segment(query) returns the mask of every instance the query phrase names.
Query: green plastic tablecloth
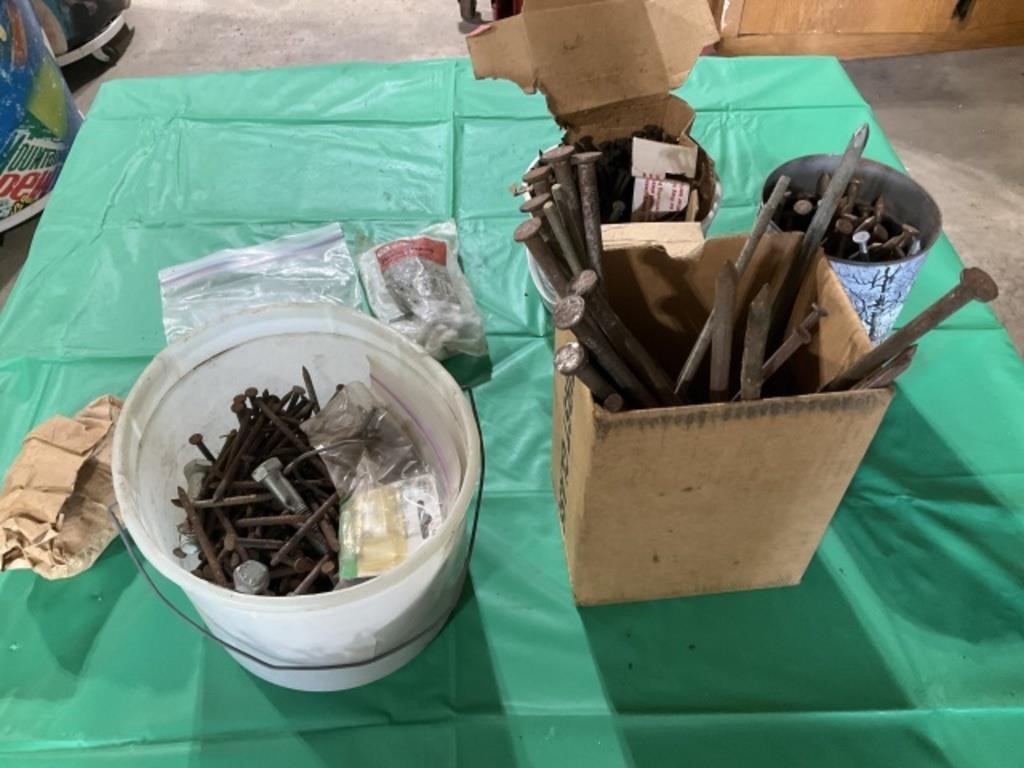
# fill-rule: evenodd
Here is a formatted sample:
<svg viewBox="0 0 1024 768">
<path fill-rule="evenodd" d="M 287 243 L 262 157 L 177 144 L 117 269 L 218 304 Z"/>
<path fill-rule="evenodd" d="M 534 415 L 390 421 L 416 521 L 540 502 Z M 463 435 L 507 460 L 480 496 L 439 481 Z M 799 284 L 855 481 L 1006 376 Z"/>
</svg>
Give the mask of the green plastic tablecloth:
<svg viewBox="0 0 1024 768">
<path fill-rule="evenodd" d="M 89 573 L 52 584 L 23 571 L 0 575 L 0 766 L 553 765 L 839 766 L 892 765 L 1008 766 L 1024 760 L 1024 612 L 1022 608 L 1024 368 L 988 307 L 972 306 L 927 337 L 800 587 L 579 610 L 572 603 L 549 481 L 550 327 L 510 233 L 519 218 L 508 188 L 534 154 L 559 136 L 542 100 L 503 82 L 475 82 L 467 61 L 447 60 L 393 65 L 364 64 L 108 83 L 82 129 L 0 322 L 0 468 L 7 468 L 28 429 L 54 413 L 72 413 L 100 392 L 126 393 L 143 367 L 164 345 L 156 271 L 202 255 L 340 219 L 351 232 L 381 238 L 455 215 L 461 231 L 465 268 L 484 316 L 494 363 L 493 381 L 477 389 L 489 464 L 480 533 L 464 600 L 445 631 L 414 661 L 384 681 L 350 692 L 316 695 L 278 689 L 249 676 L 226 653 L 184 625 L 153 597 L 116 542 Z M 696 136 L 717 160 L 726 194 L 715 232 L 749 228 L 761 181 L 774 166 L 795 155 L 841 149 L 859 122 L 872 122 L 869 157 L 899 163 L 864 103 L 835 60 L 825 58 L 702 59 L 682 92 L 697 108 Z M 914 313 L 955 282 L 960 262 L 944 238 L 931 254 L 906 307 Z"/>
</svg>

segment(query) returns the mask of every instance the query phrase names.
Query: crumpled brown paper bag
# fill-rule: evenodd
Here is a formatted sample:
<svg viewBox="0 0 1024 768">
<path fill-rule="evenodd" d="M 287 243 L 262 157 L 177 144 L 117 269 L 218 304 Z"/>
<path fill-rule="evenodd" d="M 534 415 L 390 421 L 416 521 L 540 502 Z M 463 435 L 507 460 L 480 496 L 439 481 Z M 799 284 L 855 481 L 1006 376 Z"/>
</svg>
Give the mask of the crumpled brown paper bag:
<svg viewBox="0 0 1024 768">
<path fill-rule="evenodd" d="M 117 534 L 107 510 L 114 500 L 110 465 L 113 428 L 122 408 L 122 401 L 108 395 L 94 400 L 72 419 L 61 416 L 53 417 L 32 431 L 24 440 L 21 451 L 9 471 L 0 496 L 0 571 L 29 567 L 47 579 L 72 577 L 90 567 Z"/>
</svg>

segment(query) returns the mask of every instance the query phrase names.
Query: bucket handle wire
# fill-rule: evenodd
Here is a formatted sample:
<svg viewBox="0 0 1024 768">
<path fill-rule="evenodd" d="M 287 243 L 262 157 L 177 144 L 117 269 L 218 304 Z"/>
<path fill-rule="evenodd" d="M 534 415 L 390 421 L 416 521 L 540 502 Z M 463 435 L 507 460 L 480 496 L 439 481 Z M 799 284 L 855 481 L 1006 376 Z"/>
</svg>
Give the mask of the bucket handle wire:
<svg viewBox="0 0 1024 768">
<path fill-rule="evenodd" d="M 324 665 L 288 665 L 272 663 L 217 636 L 213 632 L 180 609 L 165 595 L 144 567 L 125 528 L 111 507 L 107 509 L 116 527 L 117 532 L 135 568 L 160 600 L 176 615 L 203 635 L 228 650 L 266 668 L 281 671 L 319 671 L 349 669 L 367 666 L 394 655 L 441 628 L 450 617 L 451 607 L 426 627 L 394 647 L 361 661 Z M 464 583 L 474 549 L 485 478 L 485 452 L 480 418 L 472 389 L 466 389 L 479 438 L 481 459 L 479 479 L 475 502 L 469 543 L 460 579 Z"/>
</svg>

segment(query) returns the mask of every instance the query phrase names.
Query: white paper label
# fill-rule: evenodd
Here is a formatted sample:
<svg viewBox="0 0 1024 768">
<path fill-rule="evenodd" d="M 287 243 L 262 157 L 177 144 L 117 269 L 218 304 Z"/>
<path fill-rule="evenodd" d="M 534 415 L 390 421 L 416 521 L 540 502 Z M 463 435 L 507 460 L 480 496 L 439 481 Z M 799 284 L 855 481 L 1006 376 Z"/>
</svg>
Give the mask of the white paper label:
<svg viewBox="0 0 1024 768">
<path fill-rule="evenodd" d="M 688 205 L 691 187 L 689 183 L 671 180 L 638 178 L 634 180 L 633 209 L 631 221 L 650 221 L 655 214 L 676 212 L 684 210 Z"/>
</svg>

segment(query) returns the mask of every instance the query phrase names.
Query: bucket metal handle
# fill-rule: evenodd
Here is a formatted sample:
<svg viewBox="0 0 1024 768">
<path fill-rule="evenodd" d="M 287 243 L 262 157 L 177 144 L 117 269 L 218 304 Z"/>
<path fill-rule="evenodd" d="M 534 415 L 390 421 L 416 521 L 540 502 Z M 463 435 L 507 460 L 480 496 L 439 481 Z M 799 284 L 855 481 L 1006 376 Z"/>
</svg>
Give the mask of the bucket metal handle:
<svg viewBox="0 0 1024 768">
<path fill-rule="evenodd" d="M 110 506 L 108 511 L 129 556 L 136 569 L 159 599 L 177 616 L 205 636 L 230 651 L 269 669 L 281 671 L 323 671 L 358 668 L 378 662 L 399 652 L 439 629 L 450 616 L 451 607 L 426 627 L 394 647 L 361 661 L 324 665 L 286 665 L 269 662 L 217 636 L 213 632 L 180 609 L 164 594 L 144 567 L 125 528 Z M 479 438 L 481 456 L 479 481 L 474 507 L 469 544 L 460 577 L 461 582 L 467 577 L 475 543 L 484 486 L 485 464 L 485 454 L 482 430 L 472 389 L 466 389 L 471 406 Z"/>
</svg>

